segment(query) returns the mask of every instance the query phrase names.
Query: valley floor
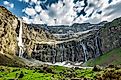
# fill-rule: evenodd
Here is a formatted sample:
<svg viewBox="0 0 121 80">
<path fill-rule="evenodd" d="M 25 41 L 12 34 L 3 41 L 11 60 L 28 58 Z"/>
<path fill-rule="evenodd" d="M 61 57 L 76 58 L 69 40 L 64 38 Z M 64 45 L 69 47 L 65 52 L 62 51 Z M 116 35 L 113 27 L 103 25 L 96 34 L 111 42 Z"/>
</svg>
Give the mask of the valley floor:
<svg viewBox="0 0 121 80">
<path fill-rule="evenodd" d="M 118 66 L 110 65 L 107 67 L 103 68 L 97 65 L 92 69 L 86 69 L 74 68 L 70 68 L 59 66 L 52 66 L 42 65 L 44 66 L 36 67 L 27 67 L 23 68 L 11 67 L 0 66 L 0 80 L 121 80 L 121 66 Z"/>
<path fill-rule="evenodd" d="M 90 60 L 85 63 L 85 66 L 95 66 L 91 68 L 87 68 L 71 67 L 72 68 L 62 66 L 50 65 L 45 64 L 36 66 L 23 66 L 18 64 L 24 63 L 22 61 L 21 63 L 15 62 L 15 60 L 13 58 L 11 59 L 6 56 L 2 56 L 2 54 L 0 59 L 3 64 L 7 66 L 4 66 L 3 67 L 1 63 L 0 66 L 0 80 L 121 80 L 121 66 L 113 66 L 116 65 L 120 65 L 121 63 L 121 49 L 119 48 L 113 50 L 106 53 L 105 52 L 102 56 L 95 58 L 97 59 Z M 13 66 L 13 65 L 17 67 L 9 67 L 8 66 Z M 103 67 L 98 66 L 98 65 L 105 66 Z M 12 63 L 12 61 L 14 62 L 16 63 Z M 108 66 L 106 65 L 110 65 L 107 67 L 105 67 Z M 16 61 L 18 59 L 17 57 Z M 9 65 L 6 64 L 11 64 Z M 16 66 L 20 66 L 18 67 Z"/>
<path fill-rule="evenodd" d="M 91 70 L 93 69 L 86 69 L 72 68 L 68 68 L 60 66 L 49 66 L 45 65 L 43 66 L 38 67 L 34 68 L 36 67 L 26 68 L 22 68 L 10 67 L 0 66 L 0 80 L 20 80 L 18 79 L 25 80 L 65 80 L 78 79 L 76 80 L 81 79 L 94 79 L 96 74 L 95 73 L 95 72 Z"/>
</svg>

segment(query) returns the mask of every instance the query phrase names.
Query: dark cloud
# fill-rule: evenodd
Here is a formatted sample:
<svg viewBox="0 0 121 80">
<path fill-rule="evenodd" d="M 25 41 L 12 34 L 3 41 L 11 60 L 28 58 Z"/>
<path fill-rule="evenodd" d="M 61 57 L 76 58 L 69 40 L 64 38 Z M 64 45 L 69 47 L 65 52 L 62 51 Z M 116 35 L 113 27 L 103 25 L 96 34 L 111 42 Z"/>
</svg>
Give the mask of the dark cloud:
<svg viewBox="0 0 121 80">
<path fill-rule="evenodd" d="M 89 7 L 94 7 L 95 5 L 96 4 L 90 3 L 89 2 Z"/>
<path fill-rule="evenodd" d="M 101 11 L 97 11 L 98 14 L 101 14 L 103 12 Z"/>
<path fill-rule="evenodd" d="M 109 4 L 114 0 L 109 0 L 108 2 Z"/>
<path fill-rule="evenodd" d="M 73 3 L 76 3 L 78 1 L 83 1 L 81 0 L 74 0 Z"/>
<path fill-rule="evenodd" d="M 59 0 L 47 0 L 47 3 L 46 1 L 45 5 L 49 5 L 50 6 L 52 4 L 58 3 Z"/>
</svg>

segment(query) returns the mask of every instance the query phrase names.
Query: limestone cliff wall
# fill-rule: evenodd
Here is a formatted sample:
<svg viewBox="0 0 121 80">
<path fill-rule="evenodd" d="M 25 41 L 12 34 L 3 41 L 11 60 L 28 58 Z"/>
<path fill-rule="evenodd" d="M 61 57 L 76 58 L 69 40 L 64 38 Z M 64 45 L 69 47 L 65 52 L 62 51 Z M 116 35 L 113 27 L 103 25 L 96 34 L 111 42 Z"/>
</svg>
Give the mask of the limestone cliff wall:
<svg viewBox="0 0 121 80">
<path fill-rule="evenodd" d="M 3 7 L 0 6 L 0 53 L 5 54 L 3 53 L 8 53 L 14 55 L 16 53 L 17 49 L 17 42 L 16 38 L 17 34 L 16 35 L 16 30 L 18 23 L 18 19 L 13 15 L 12 14 L 12 13 L 7 10 Z"/>
</svg>

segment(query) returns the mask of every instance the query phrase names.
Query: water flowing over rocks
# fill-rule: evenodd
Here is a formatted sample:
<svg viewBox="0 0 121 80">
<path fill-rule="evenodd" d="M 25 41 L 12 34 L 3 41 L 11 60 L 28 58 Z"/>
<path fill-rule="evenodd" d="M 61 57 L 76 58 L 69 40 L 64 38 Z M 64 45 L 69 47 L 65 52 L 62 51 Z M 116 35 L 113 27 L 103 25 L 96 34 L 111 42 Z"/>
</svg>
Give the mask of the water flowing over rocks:
<svg viewBox="0 0 121 80">
<path fill-rule="evenodd" d="M 22 58 L 31 58 L 42 61 L 43 62 L 49 62 L 53 63 L 60 62 L 64 62 L 66 61 L 71 63 L 84 62 L 92 58 L 99 57 L 97 56 L 103 55 L 103 53 L 110 50 L 121 46 L 121 26 L 117 25 L 113 25 L 112 27 L 111 23 L 108 23 L 104 26 L 107 26 L 99 29 L 91 29 L 88 31 L 84 32 L 84 33 L 73 38 L 65 39 L 58 39 L 52 34 L 47 30 L 43 27 L 46 25 L 40 25 L 28 24 L 24 23 L 21 19 L 19 19 L 13 15 L 3 7 L 0 6 L 0 54 L 7 54 L 14 55 L 18 56 Z"/>
</svg>

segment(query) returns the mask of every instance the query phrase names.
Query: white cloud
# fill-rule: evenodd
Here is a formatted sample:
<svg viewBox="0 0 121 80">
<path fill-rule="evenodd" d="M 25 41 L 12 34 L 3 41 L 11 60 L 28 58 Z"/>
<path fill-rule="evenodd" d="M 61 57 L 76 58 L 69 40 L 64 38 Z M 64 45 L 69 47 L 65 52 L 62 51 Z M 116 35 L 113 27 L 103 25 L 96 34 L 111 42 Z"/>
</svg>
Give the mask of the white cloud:
<svg viewBox="0 0 121 80">
<path fill-rule="evenodd" d="M 36 5 L 35 8 L 36 12 L 40 12 L 42 9 L 40 5 Z"/>
<path fill-rule="evenodd" d="M 106 20 L 110 21 L 116 18 L 121 17 L 121 0 L 116 0 L 118 1 L 114 1 L 114 3 L 113 3 L 107 7 L 105 9 L 105 13 L 103 13 L 103 16 L 102 21 L 105 20 Z"/>
<path fill-rule="evenodd" d="M 7 8 L 14 8 L 14 4 L 7 1 L 3 1 L 3 3 L 6 7 L 7 5 Z"/>
<path fill-rule="evenodd" d="M 31 22 L 31 20 L 30 19 L 26 17 L 22 17 L 22 18 L 26 23 L 30 24 Z"/>
<path fill-rule="evenodd" d="M 23 1 L 21 0 L 17 0 L 21 2 Z"/>
<path fill-rule="evenodd" d="M 2 2 L 5 4 L 3 5 L 8 5 L 10 3 L 7 1 Z"/>
<path fill-rule="evenodd" d="M 37 0 L 32 0 L 29 2 L 36 3 L 37 3 Z"/>
<path fill-rule="evenodd" d="M 30 8 L 28 7 L 24 9 L 23 12 L 24 12 L 29 16 L 33 16 L 37 13 L 36 12 L 34 8 Z"/>
<path fill-rule="evenodd" d="M 39 15 L 36 15 L 33 20 L 32 23 L 37 24 L 43 24 L 42 20 L 41 20 Z"/>
<path fill-rule="evenodd" d="M 29 3 L 29 0 L 17 0 L 21 2 Z"/>
<path fill-rule="evenodd" d="M 116 7 L 118 7 L 120 6 L 115 6 L 119 3 L 119 5 L 121 4 L 121 0 L 113 0 L 113 2 L 109 4 L 108 1 L 104 0 L 87 0 L 88 4 L 84 9 L 85 4 L 84 0 L 78 1 L 75 3 L 73 3 L 73 0 L 59 0 L 58 3 L 54 3 L 50 6 L 46 6 L 47 8 L 47 10 L 42 9 L 42 6 L 41 8 L 40 3 L 44 3 L 44 2 L 40 0 L 41 1 L 34 0 L 30 0 L 31 3 L 35 3 L 35 4 L 34 8 L 30 8 L 28 7 L 23 10 L 23 12 L 27 14 L 28 16 L 32 16 L 32 18 L 30 18 L 24 19 L 32 23 L 40 24 L 41 23 L 45 23 L 49 25 L 54 25 L 58 24 L 56 25 L 66 24 L 70 25 L 74 23 L 81 23 L 86 22 L 97 23 L 104 20 L 111 20 L 115 18 L 113 17 L 120 15 L 121 13 L 121 9 Z M 77 12 L 79 13 L 81 10 L 85 10 L 83 11 L 87 14 L 85 16 L 81 15 L 79 16 L 78 17 Z M 103 12 L 101 13 L 103 14 L 98 14 L 99 11 Z M 31 5 L 30 3 L 29 7 Z M 114 5 L 115 7 L 113 7 Z M 46 3 L 46 0 L 45 1 Z"/>
<path fill-rule="evenodd" d="M 22 0 L 25 1 L 27 3 L 30 1 L 28 0 Z"/>
</svg>

